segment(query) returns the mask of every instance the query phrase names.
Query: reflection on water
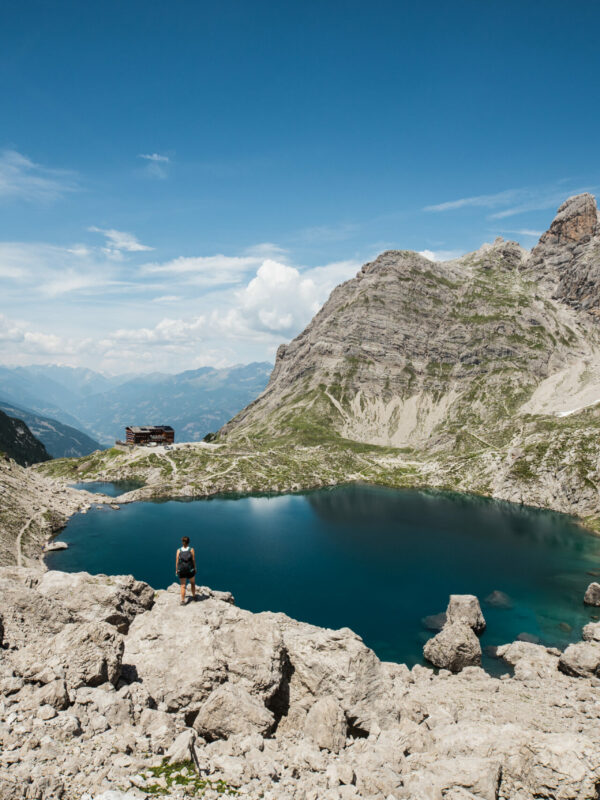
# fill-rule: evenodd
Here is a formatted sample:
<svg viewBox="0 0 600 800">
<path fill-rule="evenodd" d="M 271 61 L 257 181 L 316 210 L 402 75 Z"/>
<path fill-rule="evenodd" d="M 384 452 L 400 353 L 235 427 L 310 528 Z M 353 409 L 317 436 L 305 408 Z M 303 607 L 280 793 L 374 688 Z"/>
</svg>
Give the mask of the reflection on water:
<svg viewBox="0 0 600 800">
<path fill-rule="evenodd" d="M 255 611 L 270 609 L 326 627 L 352 627 L 386 660 L 420 661 L 423 642 L 430 636 L 420 620 L 445 609 L 449 593 L 475 593 L 481 600 L 497 590 L 511 597 L 511 608 L 482 605 L 488 624 L 481 645 L 498 645 L 524 633 L 559 647 L 576 638 L 594 611 L 581 603 L 591 572 L 600 566 L 600 540 L 584 532 L 567 516 L 464 495 L 391 490 L 379 487 L 349 486 L 297 495 L 273 497 L 216 498 L 209 501 L 130 504 L 113 513 L 92 512 L 72 519 L 62 537 L 71 548 L 49 556 L 49 566 L 61 569 L 113 573 L 131 573 L 160 589 L 174 580 L 172 561 L 181 536 L 190 535 L 197 554 L 199 583 L 233 591 L 239 605 Z"/>
</svg>

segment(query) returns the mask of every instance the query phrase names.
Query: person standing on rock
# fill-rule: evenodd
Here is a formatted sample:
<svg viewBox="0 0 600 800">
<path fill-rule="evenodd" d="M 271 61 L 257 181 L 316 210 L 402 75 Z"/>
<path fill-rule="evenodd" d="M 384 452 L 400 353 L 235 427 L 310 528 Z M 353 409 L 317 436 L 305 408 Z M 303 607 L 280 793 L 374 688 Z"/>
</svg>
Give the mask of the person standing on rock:
<svg viewBox="0 0 600 800">
<path fill-rule="evenodd" d="M 189 537 L 185 536 L 182 539 L 182 547 L 177 550 L 176 559 L 176 574 L 179 578 L 181 586 L 181 594 L 180 605 L 185 605 L 186 601 L 185 598 L 187 582 L 189 579 L 192 593 L 192 598 L 194 601 L 196 597 L 195 576 L 196 572 L 195 555 L 194 549 L 189 546 Z"/>
</svg>

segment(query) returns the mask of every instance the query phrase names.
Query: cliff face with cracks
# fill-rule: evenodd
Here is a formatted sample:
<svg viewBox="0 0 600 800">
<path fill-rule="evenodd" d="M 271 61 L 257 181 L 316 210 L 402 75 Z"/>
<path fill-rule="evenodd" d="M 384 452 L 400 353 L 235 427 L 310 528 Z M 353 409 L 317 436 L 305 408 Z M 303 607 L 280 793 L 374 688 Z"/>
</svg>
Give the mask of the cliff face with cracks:
<svg viewBox="0 0 600 800">
<path fill-rule="evenodd" d="M 0 569 L 0 641 L 0 797 L 7 800 L 134 800 L 232 794 L 264 800 L 408 800 L 443 797 L 452 800 L 530 800 L 535 797 L 587 800 L 597 797 L 600 784 L 599 689 L 600 646 L 595 625 L 585 627 L 586 640 L 562 653 L 537 645 L 519 641 L 500 649 L 507 663 L 514 666 L 514 677 L 492 678 L 477 666 L 455 673 L 381 662 L 350 629 L 326 630 L 293 620 L 282 614 L 253 614 L 235 606 L 231 595 L 201 588 L 199 602 L 178 606 L 178 587 L 158 592 L 128 576 L 107 577 L 7 568 Z"/>
</svg>

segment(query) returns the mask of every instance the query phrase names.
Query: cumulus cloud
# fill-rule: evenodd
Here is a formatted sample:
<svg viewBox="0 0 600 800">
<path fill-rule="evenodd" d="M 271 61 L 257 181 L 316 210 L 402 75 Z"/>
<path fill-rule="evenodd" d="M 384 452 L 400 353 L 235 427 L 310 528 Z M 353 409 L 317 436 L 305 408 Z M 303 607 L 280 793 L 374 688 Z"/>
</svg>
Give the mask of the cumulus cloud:
<svg viewBox="0 0 600 800">
<path fill-rule="evenodd" d="M 91 232 L 100 233 L 104 235 L 106 240 L 106 246 L 101 250 L 109 257 L 118 259 L 122 258 L 123 252 L 140 252 L 153 250 L 155 248 L 142 244 L 133 234 L 113 229 L 105 229 L 94 226 L 87 228 Z"/>
<path fill-rule="evenodd" d="M 0 197 L 14 197 L 30 201 L 50 202 L 55 200 L 67 193 L 77 189 L 76 177 L 74 173 L 66 170 L 51 169 L 36 163 L 26 156 L 14 150 L 2 150 L 0 154 Z"/>
<path fill-rule="evenodd" d="M 417 253 L 431 261 L 438 262 L 448 261 L 459 257 L 465 252 L 461 250 L 440 250 L 434 251 L 427 249 L 420 251 Z"/>
</svg>

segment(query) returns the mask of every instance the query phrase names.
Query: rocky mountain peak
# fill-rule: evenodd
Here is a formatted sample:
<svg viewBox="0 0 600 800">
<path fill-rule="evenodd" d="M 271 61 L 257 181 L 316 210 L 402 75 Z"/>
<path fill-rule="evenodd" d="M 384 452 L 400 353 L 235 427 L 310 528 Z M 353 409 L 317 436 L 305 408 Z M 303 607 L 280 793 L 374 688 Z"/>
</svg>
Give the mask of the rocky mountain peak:
<svg viewBox="0 0 600 800">
<path fill-rule="evenodd" d="M 539 244 L 555 244 L 576 243 L 587 237 L 591 237 L 595 233 L 598 222 L 598 213 L 594 196 L 588 193 L 583 193 L 569 198 L 560 206 L 550 228 L 540 238 Z"/>
<path fill-rule="evenodd" d="M 536 277 L 540 284 L 548 288 L 554 297 L 574 306 L 596 314 L 600 312 L 600 227 L 599 216 L 594 196 L 587 192 L 569 198 L 560 206 L 550 228 L 541 236 L 526 265 L 526 270 Z"/>
</svg>

